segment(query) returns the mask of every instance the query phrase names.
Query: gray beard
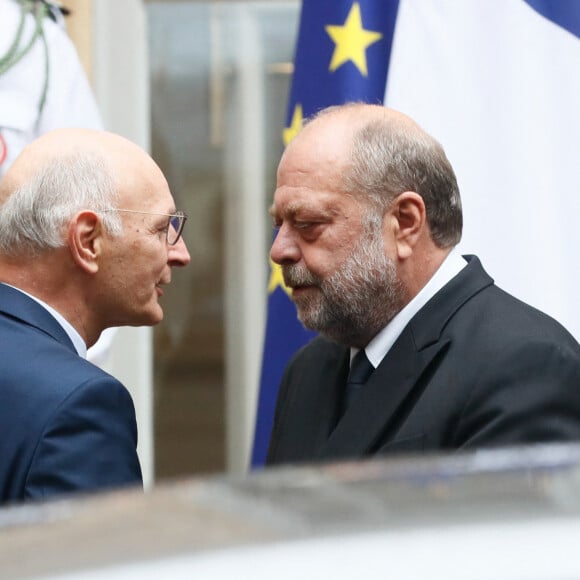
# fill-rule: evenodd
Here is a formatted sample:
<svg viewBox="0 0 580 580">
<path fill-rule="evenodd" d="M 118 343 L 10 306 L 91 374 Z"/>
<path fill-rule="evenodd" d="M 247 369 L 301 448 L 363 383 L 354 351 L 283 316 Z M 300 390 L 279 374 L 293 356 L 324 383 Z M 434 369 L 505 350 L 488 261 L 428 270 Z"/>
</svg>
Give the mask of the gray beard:
<svg viewBox="0 0 580 580">
<path fill-rule="evenodd" d="M 352 253 L 335 273 L 326 279 L 322 279 L 310 272 L 306 267 L 295 264 L 282 266 L 285 283 L 289 286 L 303 285 L 316 286 L 318 290 L 310 290 L 307 295 L 292 297 L 298 309 L 298 318 L 305 327 L 318 332 L 329 339 L 348 346 L 363 348 L 403 307 L 405 294 L 403 286 L 397 275 L 395 265 L 384 253 L 382 236 L 380 230 L 362 234 L 353 249 Z"/>
</svg>

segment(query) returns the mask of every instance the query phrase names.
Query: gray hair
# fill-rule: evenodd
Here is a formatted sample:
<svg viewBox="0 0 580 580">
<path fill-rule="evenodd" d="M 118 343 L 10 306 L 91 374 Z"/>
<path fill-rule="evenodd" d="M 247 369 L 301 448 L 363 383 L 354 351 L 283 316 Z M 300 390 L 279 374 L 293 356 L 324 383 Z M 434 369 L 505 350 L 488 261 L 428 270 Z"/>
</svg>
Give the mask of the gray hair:
<svg viewBox="0 0 580 580">
<path fill-rule="evenodd" d="M 426 209 L 426 217 L 433 242 L 440 248 L 455 246 L 461 240 L 463 220 L 460 193 L 454 171 L 442 147 L 436 140 L 412 123 L 405 123 L 396 118 L 385 115 L 381 118 L 376 116 L 355 133 L 351 153 L 351 162 L 345 175 L 346 191 L 355 196 L 365 193 L 372 205 L 365 217 L 367 222 L 376 221 L 378 210 L 383 216 L 396 196 L 406 191 L 414 191 L 422 196 Z M 324 115 L 340 107 L 332 107 L 323 111 Z M 346 106 L 360 106 L 355 103 Z"/>
<path fill-rule="evenodd" d="M 36 253 L 64 246 L 67 226 L 76 213 L 83 210 L 91 210 L 97 213 L 101 210 L 116 207 L 118 197 L 114 181 L 103 159 L 95 154 L 77 154 L 54 158 L 35 172 L 31 179 L 13 191 L 0 208 L 0 253 L 7 255 L 19 255 L 24 252 Z M 103 212 L 100 216 L 105 230 L 113 236 L 119 236 L 122 232 L 122 222 L 117 212 Z"/>
</svg>

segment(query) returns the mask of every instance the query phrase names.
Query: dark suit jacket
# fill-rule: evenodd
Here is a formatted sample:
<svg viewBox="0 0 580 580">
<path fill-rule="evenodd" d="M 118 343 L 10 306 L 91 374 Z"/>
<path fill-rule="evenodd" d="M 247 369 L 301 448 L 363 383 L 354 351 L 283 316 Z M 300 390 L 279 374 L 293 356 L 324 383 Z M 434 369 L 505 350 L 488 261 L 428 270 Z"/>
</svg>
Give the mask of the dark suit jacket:
<svg viewBox="0 0 580 580">
<path fill-rule="evenodd" d="M 440 451 L 541 442 L 580 440 L 580 345 L 558 322 L 500 290 L 483 269 L 478 259 L 472 255 L 467 266 L 431 299 L 412 319 L 345 414 L 339 419 L 340 405 L 349 365 L 349 349 L 319 337 L 299 351 L 287 367 L 281 383 L 267 464 L 321 460 L 334 460 L 400 452 Z"/>
<path fill-rule="evenodd" d="M 134 407 L 128 391 L 117 380 L 79 356 L 66 333 L 49 312 L 27 296 L 0 283 L 0 503 L 23 500 L 29 498 L 42 498 L 73 491 L 87 491 L 129 484 L 141 484 L 141 471 L 136 451 L 137 435 Z"/>
</svg>

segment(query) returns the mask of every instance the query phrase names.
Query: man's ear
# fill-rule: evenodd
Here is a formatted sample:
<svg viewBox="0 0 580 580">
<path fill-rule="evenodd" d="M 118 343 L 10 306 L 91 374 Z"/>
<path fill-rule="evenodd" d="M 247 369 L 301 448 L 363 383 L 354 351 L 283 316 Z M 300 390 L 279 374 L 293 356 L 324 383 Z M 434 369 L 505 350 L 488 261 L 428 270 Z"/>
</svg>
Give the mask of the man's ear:
<svg viewBox="0 0 580 580">
<path fill-rule="evenodd" d="M 426 220 L 426 211 L 424 202 L 422 197 L 415 192 L 408 191 L 401 194 L 395 198 L 389 212 L 394 220 L 395 228 L 395 243 L 398 258 L 403 260 L 407 258 L 412 254 L 415 247 L 421 238 L 425 234 Z"/>
<path fill-rule="evenodd" d="M 99 267 L 98 258 L 100 254 L 102 241 L 103 229 L 102 223 L 98 215 L 91 211 L 85 210 L 78 213 L 69 224 L 68 235 L 68 243 L 73 260 L 78 266 L 86 272 L 92 274 L 96 273 Z"/>
</svg>

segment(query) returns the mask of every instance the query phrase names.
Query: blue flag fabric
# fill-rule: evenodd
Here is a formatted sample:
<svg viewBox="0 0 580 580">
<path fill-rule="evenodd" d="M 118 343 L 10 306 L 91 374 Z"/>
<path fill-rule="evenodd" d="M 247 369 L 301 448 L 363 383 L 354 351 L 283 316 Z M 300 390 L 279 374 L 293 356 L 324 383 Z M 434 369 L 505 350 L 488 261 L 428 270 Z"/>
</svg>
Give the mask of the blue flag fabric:
<svg viewBox="0 0 580 580">
<path fill-rule="evenodd" d="M 525 0 L 529 5 L 542 15 L 573 34 L 580 38 L 580 2 L 577 0 Z"/>
<path fill-rule="evenodd" d="M 580 0 L 303 0 L 288 118 L 283 140 L 288 143 L 299 130 L 303 119 L 326 106 L 354 100 L 381 103 L 408 114 L 442 143 L 456 171 L 462 195 L 465 228 L 459 251 L 478 254 L 498 285 L 560 321 L 580 340 L 580 302 L 577 298 L 580 274 L 575 266 L 580 245 L 580 229 L 576 224 L 580 211 L 578 144 L 580 140 Z M 252 465 L 263 464 L 270 434 L 277 390 L 285 363 L 295 351 L 313 336 L 309 333 L 295 334 L 295 310 L 283 288 L 271 285 L 268 325 Z M 290 317 L 284 320 L 282 310 Z"/>
<path fill-rule="evenodd" d="M 288 114 L 288 126 L 292 124 L 295 108 L 300 105 L 306 118 L 326 106 L 352 101 L 383 102 L 398 1 L 372 0 L 304 0 L 302 10 Z"/>
</svg>

